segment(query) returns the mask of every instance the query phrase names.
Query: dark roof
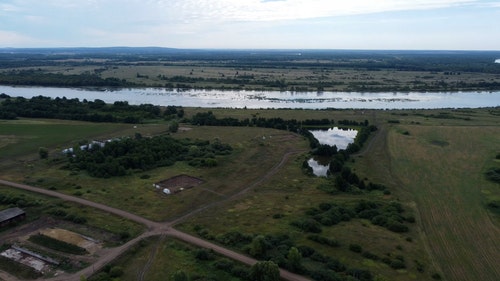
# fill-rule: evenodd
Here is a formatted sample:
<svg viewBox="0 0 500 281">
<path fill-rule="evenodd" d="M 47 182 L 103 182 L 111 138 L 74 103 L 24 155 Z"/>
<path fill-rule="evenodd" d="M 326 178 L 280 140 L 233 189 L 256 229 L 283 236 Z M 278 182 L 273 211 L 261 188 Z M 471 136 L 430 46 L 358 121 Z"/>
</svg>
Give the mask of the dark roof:
<svg viewBox="0 0 500 281">
<path fill-rule="evenodd" d="M 11 208 L 0 211 L 0 222 L 1 222 L 17 217 L 17 216 L 25 214 L 25 213 L 22 209 L 15 207 L 16 208 Z"/>
</svg>

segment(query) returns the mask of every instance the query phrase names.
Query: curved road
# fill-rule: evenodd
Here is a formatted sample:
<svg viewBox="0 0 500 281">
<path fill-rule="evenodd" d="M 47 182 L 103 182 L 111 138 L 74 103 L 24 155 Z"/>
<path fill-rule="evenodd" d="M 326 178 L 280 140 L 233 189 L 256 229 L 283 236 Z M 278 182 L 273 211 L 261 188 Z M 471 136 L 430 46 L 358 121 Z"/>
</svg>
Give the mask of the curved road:
<svg viewBox="0 0 500 281">
<path fill-rule="evenodd" d="M 47 281 L 78 281 L 82 275 L 89 276 L 111 262 L 128 249 L 135 244 L 146 237 L 162 235 L 167 235 L 197 246 L 211 249 L 220 254 L 248 265 L 256 264 L 257 260 L 210 242 L 177 230 L 172 227 L 175 224 L 194 214 L 226 201 L 235 199 L 263 182 L 276 173 L 287 161 L 291 155 L 303 152 L 301 151 L 293 151 L 284 154 L 280 162 L 276 165 L 263 176 L 241 191 L 226 199 L 194 210 L 187 214 L 171 222 L 158 223 L 120 209 L 115 208 L 88 200 L 54 191 L 23 184 L 16 183 L 0 179 L 0 184 L 3 185 L 34 192 L 91 207 L 143 224 L 149 229 L 146 232 L 122 245 L 111 249 L 90 266 L 76 273 L 72 274 L 65 273 L 49 279 L 43 279 Z M 282 269 L 280 269 L 280 275 L 282 279 L 293 281 L 307 281 L 309 279 Z M 11 279 L 7 278 L 12 276 L 0 273 L 0 278 Z"/>
</svg>

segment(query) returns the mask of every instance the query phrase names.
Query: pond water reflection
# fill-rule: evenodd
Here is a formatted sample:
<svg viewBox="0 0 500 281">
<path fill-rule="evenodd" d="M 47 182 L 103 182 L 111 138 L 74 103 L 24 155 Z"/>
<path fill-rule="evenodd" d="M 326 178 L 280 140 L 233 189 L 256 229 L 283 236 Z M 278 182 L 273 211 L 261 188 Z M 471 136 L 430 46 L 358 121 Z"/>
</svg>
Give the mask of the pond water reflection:
<svg viewBox="0 0 500 281">
<path fill-rule="evenodd" d="M 339 149 L 345 149 L 349 144 L 353 142 L 358 132 L 357 130 L 351 129 L 344 129 L 336 127 L 325 130 L 310 130 L 314 137 L 322 144 L 333 146 L 335 145 Z M 329 163 L 330 159 L 314 157 L 308 160 L 308 164 L 312 169 L 314 175 L 322 177 L 326 177 L 329 167 Z"/>
<path fill-rule="evenodd" d="M 328 172 L 329 166 L 329 161 L 325 161 L 325 159 L 318 159 L 314 157 L 312 158 L 310 158 L 307 162 L 309 166 L 310 168 L 311 166 L 314 175 L 320 177 L 326 177 Z"/>
<path fill-rule="evenodd" d="M 323 144 L 332 146 L 336 145 L 338 149 L 343 149 L 347 148 L 348 144 L 352 143 L 356 136 L 358 131 L 353 129 L 345 129 L 334 127 L 327 130 L 310 130 L 314 137 L 318 140 L 320 144 Z"/>
</svg>

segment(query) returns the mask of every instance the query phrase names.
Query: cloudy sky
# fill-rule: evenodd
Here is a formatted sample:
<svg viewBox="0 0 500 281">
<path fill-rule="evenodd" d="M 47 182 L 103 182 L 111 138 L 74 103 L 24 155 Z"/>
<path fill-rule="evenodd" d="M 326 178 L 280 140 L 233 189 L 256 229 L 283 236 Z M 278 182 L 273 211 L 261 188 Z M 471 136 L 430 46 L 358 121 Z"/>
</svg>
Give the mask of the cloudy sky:
<svg viewBox="0 0 500 281">
<path fill-rule="evenodd" d="M 458 50 L 500 50 L 500 0 L 42 0 L 0 0 L 0 47 L 93 47 L 116 46 L 153 46 L 183 48 L 238 48 L 253 49 L 272 48 L 301 49 L 435 49 Z"/>
</svg>

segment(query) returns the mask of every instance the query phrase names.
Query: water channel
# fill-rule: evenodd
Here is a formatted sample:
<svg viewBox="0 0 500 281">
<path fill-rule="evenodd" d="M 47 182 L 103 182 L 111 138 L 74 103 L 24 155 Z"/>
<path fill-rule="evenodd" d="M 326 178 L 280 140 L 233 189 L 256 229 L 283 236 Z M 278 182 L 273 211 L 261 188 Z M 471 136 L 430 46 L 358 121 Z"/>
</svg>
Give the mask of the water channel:
<svg viewBox="0 0 500 281">
<path fill-rule="evenodd" d="M 168 105 L 210 108 L 220 107 L 227 108 L 295 108 L 313 109 L 336 108 L 383 109 L 419 109 L 442 108 L 470 108 L 500 106 L 500 91 L 486 92 L 449 92 L 427 93 L 411 92 L 407 93 L 397 92 L 366 93 L 354 92 L 309 92 L 225 90 L 187 90 L 156 88 L 93 89 L 71 88 L 4 86 L 0 86 L 0 92 L 12 96 L 21 96 L 27 98 L 40 95 L 54 98 L 59 97 L 74 98 L 92 100 L 99 99 L 109 103 L 117 101 L 126 101 L 130 104 L 151 104 L 164 106 Z"/>
</svg>

